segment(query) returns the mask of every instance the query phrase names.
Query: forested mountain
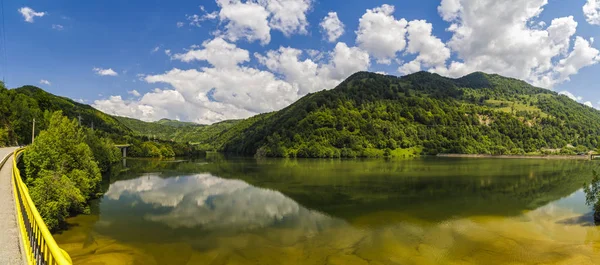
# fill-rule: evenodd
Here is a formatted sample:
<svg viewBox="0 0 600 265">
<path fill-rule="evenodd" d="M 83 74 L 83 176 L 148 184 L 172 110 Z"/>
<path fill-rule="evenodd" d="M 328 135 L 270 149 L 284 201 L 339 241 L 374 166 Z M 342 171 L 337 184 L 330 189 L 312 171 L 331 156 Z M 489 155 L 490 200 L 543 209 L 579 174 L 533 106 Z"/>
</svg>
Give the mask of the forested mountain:
<svg viewBox="0 0 600 265">
<path fill-rule="evenodd" d="M 387 76 L 374 73 L 360 72 L 353 75 L 333 89 L 307 95 L 288 107 L 276 112 L 258 116 L 242 122 L 223 132 L 214 143 L 220 151 L 251 155 L 285 157 L 318 157 L 409 156 L 417 154 L 457 153 L 474 154 L 518 154 L 548 152 L 560 149 L 564 153 L 584 152 L 596 148 L 600 141 L 600 112 L 549 90 L 534 87 L 520 80 L 477 72 L 458 79 L 448 78 L 426 72 L 421 72 L 401 77 Z"/>
<path fill-rule="evenodd" d="M 194 152 L 191 146 L 180 143 L 174 143 L 165 138 L 160 138 L 155 141 L 149 141 L 148 137 L 134 133 L 130 128 L 116 118 L 97 110 L 91 106 L 79 103 L 67 98 L 54 95 L 34 86 L 25 86 L 14 89 L 7 89 L 0 81 L 0 146 L 10 146 L 31 144 L 33 120 L 36 119 L 35 128 L 36 135 L 47 128 L 50 118 L 55 111 L 61 111 L 63 115 L 71 119 L 76 119 L 81 126 L 92 129 L 97 137 L 110 139 L 114 143 L 127 143 L 133 145 L 128 155 L 137 156 L 167 157 L 190 154 Z M 176 124 L 171 121 L 167 124 Z"/>
</svg>

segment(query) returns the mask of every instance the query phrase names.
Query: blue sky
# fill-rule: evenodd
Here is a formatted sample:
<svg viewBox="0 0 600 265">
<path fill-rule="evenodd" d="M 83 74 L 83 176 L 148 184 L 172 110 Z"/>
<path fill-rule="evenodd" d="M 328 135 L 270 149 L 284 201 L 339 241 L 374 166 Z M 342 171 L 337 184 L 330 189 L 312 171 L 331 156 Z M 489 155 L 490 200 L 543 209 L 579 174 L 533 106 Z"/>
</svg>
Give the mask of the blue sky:
<svg viewBox="0 0 600 265">
<path fill-rule="evenodd" d="M 582 103 L 589 101 L 596 107 L 600 106 L 598 44 L 591 40 L 600 38 L 600 1 L 589 0 L 586 16 L 583 9 L 588 0 L 517 0 L 507 3 L 485 0 L 401 1 L 246 0 L 160 1 L 4 1 L 6 62 L 1 61 L 0 74 L 8 86 L 37 85 L 52 93 L 83 101 L 109 113 L 149 120 L 169 118 L 207 123 L 233 118 L 243 118 L 262 112 L 280 109 L 307 93 L 330 88 L 355 71 L 366 70 L 401 75 L 419 70 L 426 70 L 454 77 L 474 71 L 494 72 L 518 78 L 559 92 L 567 91 Z M 319 25 L 331 11 L 340 19 L 331 25 L 343 25 L 344 33 L 333 40 L 326 38 L 328 30 Z M 193 24 L 193 14 L 202 19 Z"/>
</svg>

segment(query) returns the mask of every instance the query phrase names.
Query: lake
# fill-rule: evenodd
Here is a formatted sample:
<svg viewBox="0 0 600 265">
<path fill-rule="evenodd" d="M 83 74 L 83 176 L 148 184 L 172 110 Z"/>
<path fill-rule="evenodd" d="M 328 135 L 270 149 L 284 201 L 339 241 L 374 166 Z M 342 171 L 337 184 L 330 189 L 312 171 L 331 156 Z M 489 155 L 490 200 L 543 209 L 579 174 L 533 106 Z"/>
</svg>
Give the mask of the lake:
<svg viewBox="0 0 600 265">
<path fill-rule="evenodd" d="M 126 166 L 115 167 L 104 183 L 105 195 L 93 203 L 90 215 L 81 215 L 69 219 L 70 228 L 54 236 L 60 246 L 69 253 L 75 264 L 440 264 L 596 264 L 600 259 L 600 228 L 594 225 L 592 208 L 585 203 L 584 183 L 590 183 L 594 171 L 600 164 L 592 161 L 524 159 L 462 158 L 419 158 L 410 160 L 327 160 L 226 158 L 215 154 L 204 159 L 190 161 L 126 160 Z"/>
</svg>

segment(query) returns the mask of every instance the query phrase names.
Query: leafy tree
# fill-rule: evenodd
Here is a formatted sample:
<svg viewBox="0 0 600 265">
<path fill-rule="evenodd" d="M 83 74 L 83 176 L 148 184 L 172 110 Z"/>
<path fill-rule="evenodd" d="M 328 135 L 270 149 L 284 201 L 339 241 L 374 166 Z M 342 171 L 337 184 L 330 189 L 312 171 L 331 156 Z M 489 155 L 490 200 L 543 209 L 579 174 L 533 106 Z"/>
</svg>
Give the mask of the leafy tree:
<svg viewBox="0 0 600 265">
<path fill-rule="evenodd" d="M 63 116 L 61 112 L 56 112 L 51 115 L 48 128 L 40 133 L 33 144 L 27 148 L 23 159 L 25 167 L 26 183 L 32 191 L 32 199 L 48 223 L 50 229 L 56 229 L 69 214 L 85 211 L 84 203 L 96 195 L 98 186 L 101 180 L 100 170 L 90 147 L 87 143 L 86 134 L 82 127 L 78 126 L 76 121 Z"/>
</svg>

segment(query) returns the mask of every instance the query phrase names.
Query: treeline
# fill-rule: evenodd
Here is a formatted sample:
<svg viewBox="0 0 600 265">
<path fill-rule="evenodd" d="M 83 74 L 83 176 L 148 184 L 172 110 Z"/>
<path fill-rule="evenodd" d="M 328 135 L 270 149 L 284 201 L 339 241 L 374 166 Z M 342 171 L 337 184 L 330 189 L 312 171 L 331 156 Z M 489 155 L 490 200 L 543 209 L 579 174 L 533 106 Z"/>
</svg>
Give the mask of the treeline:
<svg viewBox="0 0 600 265">
<path fill-rule="evenodd" d="M 56 230 L 63 226 L 65 218 L 71 215 L 89 212 L 88 200 L 98 197 L 100 191 L 101 173 L 110 170 L 110 165 L 121 160 L 120 150 L 114 146 L 114 142 L 110 139 L 105 137 L 99 137 L 94 130 L 79 125 L 75 119 L 71 120 L 58 111 L 53 113 L 46 113 L 43 121 L 48 124 L 47 128 L 39 133 L 34 142 L 25 151 L 22 159 L 24 168 L 22 176 L 24 181 L 28 187 L 32 199 L 49 229 Z"/>
<path fill-rule="evenodd" d="M 500 76 L 475 73 L 459 79 L 452 79 L 433 74 L 422 72 L 400 78 L 372 73 L 361 72 L 350 77 L 333 90 L 323 91 L 308 95 L 288 107 L 277 112 L 252 118 L 222 132 L 215 141 L 217 150 L 250 155 L 285 157 L 338 157 L 411 156 L 417 154 L 459 153 L 468 154 L 520 154 L 550 152 L 576 153 L 595 149 L 600 142 L 600 112 L 551 91 L 530 86 L 525 82 Z M 238 131 L 234 134 L 228 134 L 228 131 Z"/>
</svg>

